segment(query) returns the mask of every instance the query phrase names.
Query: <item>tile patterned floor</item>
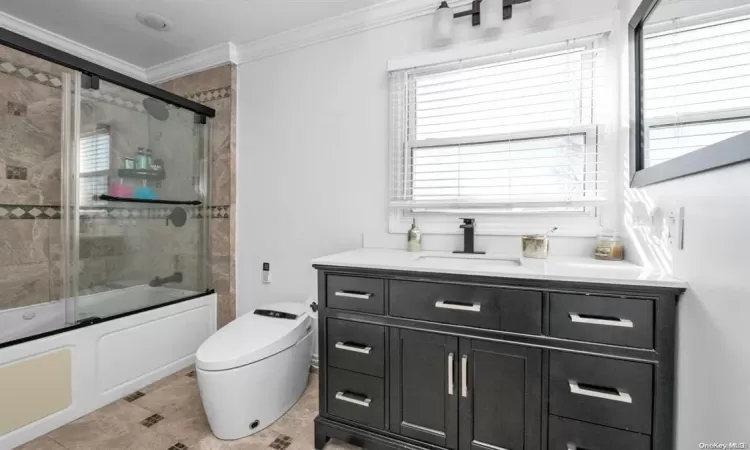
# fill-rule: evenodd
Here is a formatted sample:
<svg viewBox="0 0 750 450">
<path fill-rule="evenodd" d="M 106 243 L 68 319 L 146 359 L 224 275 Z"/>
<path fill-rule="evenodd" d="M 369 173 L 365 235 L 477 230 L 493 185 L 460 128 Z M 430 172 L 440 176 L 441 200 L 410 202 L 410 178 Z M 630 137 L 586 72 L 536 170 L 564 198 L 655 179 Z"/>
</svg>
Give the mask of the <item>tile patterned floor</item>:
<svg viewBox="0 0 750 450">
<path fill-rule="evenodd" d="M 188 368 L 146 387 L 23 446 L 16 450 L 312 450 L 314 440 L 313 421 L 318 411 L 318 378 L 316 373 L 311 373 L 308 388 L 294 407 L 270 427 L 247 438 L 235 441 L 221 441 L 211 434 L 201 403 L 193 368 Z M 357 450 L 358 448 L 341 442 L 330 441 L 324 450 Z"/>
</svg>

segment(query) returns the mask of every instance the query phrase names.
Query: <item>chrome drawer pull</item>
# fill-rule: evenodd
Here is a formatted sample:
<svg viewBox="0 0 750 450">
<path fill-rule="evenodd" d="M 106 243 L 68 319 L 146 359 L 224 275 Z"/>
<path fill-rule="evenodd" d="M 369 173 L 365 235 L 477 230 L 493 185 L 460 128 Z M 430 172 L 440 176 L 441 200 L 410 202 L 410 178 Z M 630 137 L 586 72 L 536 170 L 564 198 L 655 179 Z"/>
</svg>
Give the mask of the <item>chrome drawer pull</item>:
<svg viewBox="0 0 750 450">
<path fill-rule="evenodd" d="M 353 352 L 365 354 L 369 355 L 372 350 L 371 346 L 356 346 L 342 342 L 338 342 L 335 344 L 335 348 L 338 349 Z"/>
<path fill-rule="evenodd" d="M 456 310 L 478 312 L 480 312 L 481 304 L 477 303 L 471 305 L 465 304 L 447 302 L 440 300 L 435 303 L 436 308 Z"/>
<path fill-rule="evenodd" d="M 462 359 L 462 371 L 461 375 L 462 381 L 462 397 L 467 397 L 468 393 L 468 374 L 467 376 L 468 368 L 468 356 L 463 354 Z"/>
<path fill-rule="evenodd" d="M 632 397 L 619 389 L 612 389 L 617 392 L 617 394 L 607 393 L 580 387 L 577 381 L 569 380 L 570 392 L 574 394 L 581 395 L 625 403 L 632 403 Z"/>
<path fill-rule="evenodd" d="M 366 300 L 371 298 L 373 294 L 369 293 L 361 293 L 342 291 L 336 291 L 334 295 L 340 297 L 353 298 Z"/>
<path fill-rule="evenodd" d="M 570 318 L 572 322 L 577 323 L 582 323 L 587 324 L 608 326 L 629 328 L 633 328 L 633 322 L 629 320 L 625 319 L 613 318 L 606 318 L 600 317 L 596 318 L 588 317 L 583 317 L 579 314 L 574 313 L 570 313 Z"/>
<path fill-rule="evenodd" d="M 361 400 L 349 397 L 343 392 L 339 391 L 336 395 L 335 398 L 338 400 L 354 404 L 360 406 L 365 407 L 369 407 L 372 399 L 366 398 L 363 400 Z"/>
<path fill-rule="evenodd" d="M 448 394 L 453 396 L 454 392 L 454 354 L 449 352 L 448 359 Z"/>
</svg>

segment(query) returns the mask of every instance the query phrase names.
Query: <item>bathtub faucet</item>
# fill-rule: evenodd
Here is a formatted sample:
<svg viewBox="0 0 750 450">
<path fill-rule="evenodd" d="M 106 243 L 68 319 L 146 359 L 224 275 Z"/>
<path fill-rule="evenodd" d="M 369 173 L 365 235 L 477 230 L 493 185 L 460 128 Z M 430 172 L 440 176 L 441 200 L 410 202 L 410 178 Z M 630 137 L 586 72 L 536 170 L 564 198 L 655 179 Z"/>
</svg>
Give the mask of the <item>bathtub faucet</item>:
<svg viewBox="0 0 750 450">
<path fill-rule="evenodd" d="M 182 272 L 175 272 L 173 275 L 162 278 L 158 277 L 158 276 L 149 282 L 149 286 L 154 287 L 159 287 L 167 283 L 176 282 L 174 283 L 179 283 L 183 281 L 183 276 Z"/>
</svg>

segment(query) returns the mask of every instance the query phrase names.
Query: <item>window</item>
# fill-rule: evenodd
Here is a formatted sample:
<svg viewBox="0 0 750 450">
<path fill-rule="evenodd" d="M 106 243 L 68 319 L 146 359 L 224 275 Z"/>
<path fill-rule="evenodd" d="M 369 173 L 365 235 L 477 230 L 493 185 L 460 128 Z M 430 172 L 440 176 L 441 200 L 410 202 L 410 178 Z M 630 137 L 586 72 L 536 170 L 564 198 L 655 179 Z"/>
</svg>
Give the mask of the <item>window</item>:
<svg viewBox="0 0 750 450">
<path fill-rule="evenodd" d="M 110 162 L 110 133 L 108 128 L 100 128 L 94 132 L 82 134 L 80 140 L 79 169 L 80 173 L 79 188 L 79 198 L 81 205 L 88 205 L 95 204 L 99 195 L 107 193 L 109 184 Z"/>
<path fill-rule="evenodd" d="M 390 208 L 406 214 L 435 215 L 477 213 L 500 215 L 560 214 L 592 216 L 593 204 L 602 200 L 604 177 L 600 149 L 602 145 L 601 94 L 604 75 L 604 36 L 597 36 L 556 45 L 439 66 L 391 72 L 391 187 Z"/>
<path fill-rule="evenodd" d="M 708 20 L 699 16 L 682 20 L 657 23 L 644 26 L 643 61 L 643 98 L 646 135 L 643 165 L 647 168 L 725 140 L 750 130 L 750 54 L 747 50 L 750 45 L 750 16 Z"/>
</svg>

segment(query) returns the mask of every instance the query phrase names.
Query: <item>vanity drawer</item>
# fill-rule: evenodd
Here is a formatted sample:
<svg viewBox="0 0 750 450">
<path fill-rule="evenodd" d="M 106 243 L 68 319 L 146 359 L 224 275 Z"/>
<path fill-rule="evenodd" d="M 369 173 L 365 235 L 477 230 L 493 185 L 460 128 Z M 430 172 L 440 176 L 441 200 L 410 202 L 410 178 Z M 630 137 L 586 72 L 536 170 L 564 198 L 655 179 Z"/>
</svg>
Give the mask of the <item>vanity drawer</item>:
<svg viewBox="0 0 750 450">
<path fill-rule="evenodd" d="M 548 450 L 651 450 L 651 440 L 649 436 L 586 423 L 550 415 L 549 417 Z"/>
<path fill-rule="evenodd" d="M 585 341 L 643 348 L 653 348 L 654 340 L 654 303 L 650 300 L 584 295 L 552 293 L 549 300 L 550 308 L 549 318 L 550 324 L 550 336 Z"/>
<path fill-rule="evenodd" d="M 556 415 L 647 434 L 651 434 L 652 412 L 652 390 L 653 370 L 652 365 L 599 357 L 552 351 L 550 355 L 549 394 L 549 412 Z"/>
<path fill-rule="evenodd" d="M 385 339 L 385 327 L 377 325 L 334 319 L 327 319 L 327 357 L 328 365 L 339 368 L 379 377 L 384 377 Z"/>
<path fill-rule="evenodd" d="M 335 368 L 327 368 L 327 397 L 328 413 L 335 416 L 373 427 L 385 429 L 384 384 L 383 379 Z"/>
<path fill-rule="evenodd" d="M 390 315 L 400 317 L 522 333 L 531 334 L 541 334 L 542 296 L 540 292 L 509 289 L 423 282 L 401 281 L 391 281 L 389 291 L 389 307 Z"/>
<path fill-rule="evenodd" d="M 373 278 L 332 275 L 327 276 L 327 301 L 326 306 L 332 308 L 358 311 L 376 314 L 384 314 L 384 280 Z"/>
</svg>

